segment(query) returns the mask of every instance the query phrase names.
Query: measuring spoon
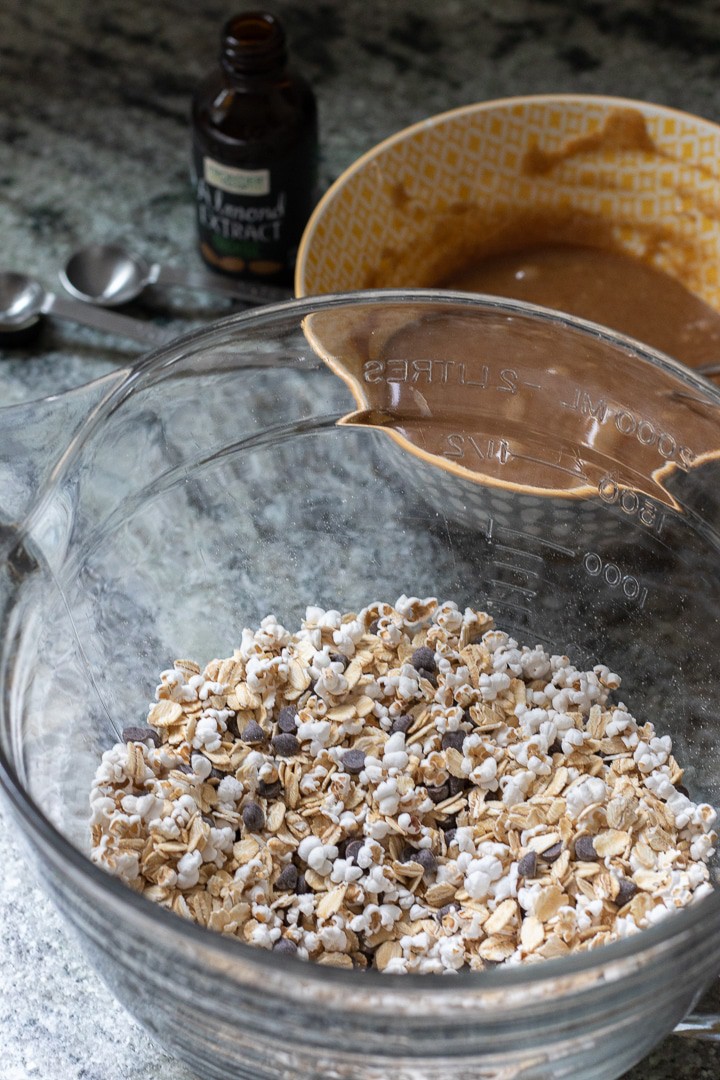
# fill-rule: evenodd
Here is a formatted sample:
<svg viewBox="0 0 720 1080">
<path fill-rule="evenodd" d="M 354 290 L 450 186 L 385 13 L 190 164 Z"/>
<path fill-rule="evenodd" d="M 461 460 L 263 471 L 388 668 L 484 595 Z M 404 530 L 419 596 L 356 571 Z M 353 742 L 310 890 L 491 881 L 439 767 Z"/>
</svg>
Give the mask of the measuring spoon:
<svg viewBox="0 0 720 1080">
<path fill-rule="evenodd" d="M 0 271 L 0 333 L 11 333 L 25 329 L 35 324 L 42 316 L 51 315 L 136 341 L 146 346 L 154 346 L 166 343 L 170 340 L 170 335 L 139 321 L 124 315 L 88 306 L 47 291 L 39 282 L 23 274 L 9 271 Z"/>
<path fill-rule="evenodd" d="M 292 291 L 278 286 L 245 282 L 223 277 L 208 271 L 194 270 L 151 263 L 116 244 L 92 244 L 81 249 L 72 255 L 59 275 L 62 285 L 76 299 L 105 307 L 119 306 L 137 297 L 149 285 L 173 286 L 208 291 L 253 304 L 266 304 L 279 302 L 292 298 Z"/>
</svg>

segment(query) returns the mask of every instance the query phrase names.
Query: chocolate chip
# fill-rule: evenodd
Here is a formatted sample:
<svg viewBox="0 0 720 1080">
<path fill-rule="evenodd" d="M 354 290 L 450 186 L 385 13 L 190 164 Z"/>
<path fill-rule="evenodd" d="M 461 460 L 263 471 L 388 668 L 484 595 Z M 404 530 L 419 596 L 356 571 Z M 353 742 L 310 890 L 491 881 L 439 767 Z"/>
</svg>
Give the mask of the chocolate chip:
<svg viewBox="0 0 720 1080">
<path fill-rule="evenodd" d="M 406 862 L 415 862 L 423 867 L 424 872 L 429 873 L 435 871 L 437 867 L 437 861 L 432 851 L 428 848 L 414 849 L 407 847 L 402 851 L 401 861 Z"/>
<path fill-rule="evenodd" d="M 122 730 L 122 738 L 123 742 L 144 742 L 151 741 L 158 748 L 162 742 L 161 736 L 154 729 L 147 727 L 132 727 L 127 727 Z"/>
<path fill-rule="evenodd" d="M 593 843 L 593 838 L 585 835 L 576 839 L 574 847 L 575 855 L 576 859 L 583 861 L 597 861 L 598 856 Z"/>
<path fill-rule="evenodd" d="M 266 734 L 261 726 L 255 721 L 250 721 L 243 730 L 241 736 L 242 741 L 249 745 L 254 745 L 264 742 L 266 738 Z"/>
<path fill-rule="evenodd" d="M 298 872 L 297 868 L 294 864 L 290 863 L 285 866 L 276 880 L 275 887 L 278 891 L 295 891 L 298 880 Z"/>
<path fill-rule="evenodd" d="M 518 862 L 518 876 L 525 878 L 535 878 L 537 870 L 537 856 L 534 851 L 530 851 L 521 858 Z"/>
<path fill-rule="evenodd" d="M 348 842 L 345 849 L 344 857 L 348 860 L 353 860 L 353 862 L 357 862 L 357 856 L 364 845 L 364 840 L 355 839 Z"/>
<path fill-rule="evenodd" d="M 288 938 L 281 937 L 272 945 L 272 951 L 278 953 L 292 955 L 297 953 L 297 945 Z"/>
<path fill-rule="evenodd" d="M 539 855 L 545 862 L 551 863 L 557 860 L 562 851 L 562 843 L 558 842 Z"/>
<path fill-rule="evenodd" d="M 429 797 L 434 804 L 438 804 L 442 802 L 450 796 L 450 790 L 448 782 L 438 786 L 427 786 L 426 789 Z"/>
<path fill-rule="evenodd" d="M 269 800 L 275 799 L 280 793 L 282 789 L 282 785 L 280 781 L 275 781 L 269 784 L 262 780 L 259 780 L 257 787 L 257 795 Z"/>
<path fill-rule="evenodd" d="M 279 756 L 284 757 L 291 757 L 300 751 L 300 742 L 294 734 L 283 732 L 274 736 L 271 743 L 274 753 Z"/>
<path fill-rule="evenodd" d="M 457 827 L 453 827 L 448 829 L 444 830 L 445 841 L 448 849 L 456 837 Z"/>
<path fill-rule="evenodd" d="M 450 776 L 448 780 L 450 795 L 456 795 L 465 790 L 467 785 L 466 779 L 453 776 Z"/>
<path fill-rule="evenodd" d="M 632 900 L 638 891 L 638 886 L 628 878 L 622 877 L 619 880 L 619 887 L 615 902 L 619 908 L 623 907 Z"/>
<path fill-rule="evenodd" d="M 229 773 L 212 766 L 209 778 L 214 779 L 223 779 Z"/>
<path fill-rule="evenodd" d="M 447 914 L 451 912 L 459 910 L 459 904 L 456 902 L 451 902 L 441 907 L 437 912 L 437 916 L 441 919 Z"/>
<path fill-rule="evenodd" d="M 368 634 L 377 635 L 379 628 L 379 619 L 374 619 L 369 625 L 367 630 Z"/>
<path fill-rule="evenodd" d="M 277 725 L 281 733 L 294 733 L 297 729 L 297 709 L 293 706 L 284 706 L 280 711 L 277 718 Z"/>
<path fill-rule="evenodd" d="M 362 750 L 356 749 L 351 749 L 342 754 L 341 761 L 345 770 L 352 775 L 357 775 L 365 768 L 365 754 Z"/>
<path fill-rule="evenodd" d="M 437 859 L 431 850 L 427 848 L 418 849 L 416 856 L 416 861 L 420 863 L 426 873 L 434 872 L 437 868 Z"/>
<path fill-rule="evenodd" d="M 341 653 L 331 652 L 329 654 L 329 658 L 332 663 L 338 663 L 342 664 L 344 670 L 346 669 L 349 663 L 348 657 Z"/>
<path fill-rule="evenodd" d="M 413 716 L 409 714 L 403 714 L 395 718 L 390 729 L 390 733 L 393 734 L 399 732 L 406 734 L 414 722 Z"/>
<path fill-rule="evenodd" d="M 420 678 L 426 679 L 433 687 L 437 687 L 437 677 L 434 671 L 429 670 L 424 668 L 418 668 L 417 671 Z"/>
<path fill-rule="evenodd" d="M 243 822 L 247 830 L 251 832 L 259 832 L 265 827 L 265 814 L 261 807 L 256 803 L 251 801 L 245 804 L 242 811 L 242 816 Z"/>
<path fill-rule="evenodd" d="M 463 731 L 448 731 L 443 734 L 441 741 L 441 746 L 442 750 L 446 750 L 452 748 L 462 752 L 463 747 L 463 743 L 467 733 Z"/>
<path fill-rule="evenodd" d="M 305 895 L 313 892 L 312 888 L 308 885 L 304 875 L 301 873 L 298 877 L 295 891 L 297 895 Z"/>
<path fill-rule="evenodd" d="M 411 656 L 409 663 L 419 671 L 423 670 L 429 673 L 435 673 L 437 669 L 434 650 L 426 646 L 424 646 L 415 650 Z"/>
</svg>

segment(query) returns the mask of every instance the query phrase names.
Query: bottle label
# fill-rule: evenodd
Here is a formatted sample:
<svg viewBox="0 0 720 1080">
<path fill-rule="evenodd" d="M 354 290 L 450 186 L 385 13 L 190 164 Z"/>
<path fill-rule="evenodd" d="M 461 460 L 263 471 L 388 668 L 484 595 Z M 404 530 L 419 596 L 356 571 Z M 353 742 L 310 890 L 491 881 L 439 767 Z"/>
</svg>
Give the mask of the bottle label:
<svg viewBox="0 0 720 1080">
<path fill-rule="evenodd" d="M 224 272 L 245 277 L 290 282 L 299 240 L 313 205 L 314 160 L 308 166 L 295 160 L 276 163 L 271 169 L 248 169 L 222 163 L 201 153 L 197 148 L 195 161 L 197 217 L 202 255 L 209 264 Z"/>
<path fill-rule="evenodd" d="M 206 156 L 204 160 L 204 178 L 206 183 L 227 193 L 250 196 L 263 196 L 269 194 L 271 189 L 269 169 L 247 170 L 225 165 Z"/>
</svg>

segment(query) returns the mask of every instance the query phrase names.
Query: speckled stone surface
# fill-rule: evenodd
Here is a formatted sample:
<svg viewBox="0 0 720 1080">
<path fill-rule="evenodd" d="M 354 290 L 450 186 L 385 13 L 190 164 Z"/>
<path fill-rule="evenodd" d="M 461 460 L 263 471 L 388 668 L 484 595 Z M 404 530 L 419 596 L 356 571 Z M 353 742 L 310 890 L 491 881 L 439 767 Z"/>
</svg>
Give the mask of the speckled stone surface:
<svg viewBox="0 0 720 1080">
<path fill-rule="evenodd" d="M 188 105 L 191 89 L 214 58 L 218 28 L 234 7 L 216 0 L 145 2 L 5 0 L 0 11 L 0 231 L 3 267 L 35 274 L 47 287 L 56 287 L 58 270 L 74 247 L 92 240 L 121 240 L 150 258 L 198 265 L 188 175 Z M 390 0 L 275 0 L 271 8 L 285 17 L 298 65 L 316 86 L 321 114 L 323 187 L 375 142 L 422 117 L 477 100 L 514 94 L 575 90 L 654 100 L 720 121 L 720 7 L 712 0 L 687 5 L 661 0 L 504 0 Z M 191 1080 L 191 1074 L 160 1051 L 111 998 L 89 968 L 25 864 L 5 811 L 0 810 L 0 1080 Z M 0 349 L 0 402 L 5 406 L 66 390 L 133 361 L 139 347 L 68 323 L 47 322 L 32 343 Z M 627 1080 L 710 1080 L 720 1075 L 720 1047 L 671 1038 L 627 1075 Z M 231 310 L 230 304 L 158 293 L 133 304 L 130 313 L 178 332 Z"/>
</svg>

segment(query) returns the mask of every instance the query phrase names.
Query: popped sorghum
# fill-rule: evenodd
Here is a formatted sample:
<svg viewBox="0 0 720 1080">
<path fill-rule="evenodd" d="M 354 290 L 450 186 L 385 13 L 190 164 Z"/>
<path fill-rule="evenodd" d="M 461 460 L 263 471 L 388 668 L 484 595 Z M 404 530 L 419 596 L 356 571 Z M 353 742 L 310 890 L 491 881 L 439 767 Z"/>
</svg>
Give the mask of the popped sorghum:
<svg viewBox="0 0 720 1080">
<path fill-rule="evenodd" d="M 566 657 L 516 643 L 482 611 L 402 595 L 393 606 L 377 601 L 355 614 L 311 607 L 294 635 L 269 615 L 255 631 L 246 628 L 232 656 L 204 667 L 183 659 L 163 673 L 144 728 L 130 727 L 102 758 L 91 792 L 92 859 L 136 890 L 180 915 L 251 944 L 337 967 L 374 967 L 389 972 L 447 972 L 557 957 L 606 944 L 647 927 L 712 890 L 707 864 L 716 842 L 714 808 L 690 798 L 669 739 L 609 700 L 621 680 L 604 665 L 579 672 Z"/>
</svg>

